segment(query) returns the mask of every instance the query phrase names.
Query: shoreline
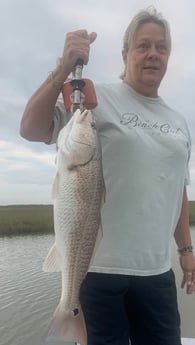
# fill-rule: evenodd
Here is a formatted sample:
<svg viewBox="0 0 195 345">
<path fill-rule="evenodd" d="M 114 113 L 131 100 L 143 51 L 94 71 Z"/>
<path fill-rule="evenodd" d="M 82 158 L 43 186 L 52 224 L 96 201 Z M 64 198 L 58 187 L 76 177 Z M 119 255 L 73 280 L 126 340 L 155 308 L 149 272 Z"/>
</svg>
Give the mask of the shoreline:
<svg viewBox="0 0 195 345">
<path fill-rule="evenodd" d="M 33 204 L 31 205 L 5 205 L 0 206 L 0 237 L 7 237 L 20 236 L 50 234 L 54 233 L 53 214 L 53 204 Z M 189 201 L 189 205 L 190 225 L 191 227 L 195 226 L 195 201 Z"/>
</svg>

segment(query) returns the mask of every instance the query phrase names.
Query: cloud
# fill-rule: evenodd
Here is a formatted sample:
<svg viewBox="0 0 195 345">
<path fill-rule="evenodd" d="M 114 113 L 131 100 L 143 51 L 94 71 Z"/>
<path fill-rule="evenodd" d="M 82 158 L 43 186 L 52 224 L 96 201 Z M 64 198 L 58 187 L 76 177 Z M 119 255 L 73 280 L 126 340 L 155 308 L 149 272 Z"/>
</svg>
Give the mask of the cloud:
<svg viewBox="0 0 195 345">
<path fill-rule="evenodd" d="M 46 185 L 51 186 L 55 171 L 54 159 L 55 157 L 54 153 L 47 151 L 38 152 L 23 146 L 20 144 L 16 145 L 12 143 L 4 141 L 0 141 L 0 150 L 1 154 L 0 163 L 0 180 L 10 185 L 10 189 L 13 184 L 28 185 L 26 184 L 33 185 L 41 186 Z M 3 201 L 4 195 L 1 192 L 0 201 L 0 205 Z"/>
<path fill-rule="evenodd" d="M 100 0 L 96 2 L 90 0 L 69 2 L 65 0 L 2 0 L 0 4 L 1 19 L 0 24 L 0 37 L 1 41 L 0 52 L 1 73 L 0 88 L 0 117 L 1 121 L 0 132 L 0 204 L 13 203 L 37 203 L 41 200 L 47 203 L 50 199 L 51 186 L 55 172 L 54 160 L 55 154 L 55 147 L 39 143 L 28 142 L 20 137 L 19 132 L 20 120 L 26 104 L 29 98 L 47 76 L 49 71 L 53 69 L 57 57 L 62 54 L 66 32 L 85 27 L 89 31 L 96 31 L 98 35 L 97 39 L 91 47 L 89 64 L 84 68 L 84 76 L 96 82 L 111 82 L 117 80 L 123 68 L 121 53 L 123 34 L 133 15 L 140 9 L 152 5 L 150 0 L 135 1 L 123 0 Z M 194 22 L 195 4 L 194 0 L 189 0 L 187 4 L 176 0 L 153 0 L 153 4 L 167 18 L 171 25 L 173 48 L 167 74 L 160 89 L 161 95 L 170 106 L 184 114 L 190 129 L 193 144 L 190 164 L 191 176 L 191 184 L 189 188 L 189 197 L 195 199 L 195 121 L 194 114 L 195 70 Z"/>
</svg>

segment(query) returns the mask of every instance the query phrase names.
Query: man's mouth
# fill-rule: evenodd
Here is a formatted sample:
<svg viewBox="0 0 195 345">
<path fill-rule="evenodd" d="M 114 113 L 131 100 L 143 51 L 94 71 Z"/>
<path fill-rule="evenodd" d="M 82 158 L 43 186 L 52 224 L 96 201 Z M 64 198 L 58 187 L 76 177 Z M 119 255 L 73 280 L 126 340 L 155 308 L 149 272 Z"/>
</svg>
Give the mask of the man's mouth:
<svg viewBox="0 0 195 345">
<path fill-rule="evenodd" d="M 147 66 L 145 67 L 144 68 L 144 69 L 149 70 L 159 70 L 160 68 L 156 66 Z"/>
</svg>

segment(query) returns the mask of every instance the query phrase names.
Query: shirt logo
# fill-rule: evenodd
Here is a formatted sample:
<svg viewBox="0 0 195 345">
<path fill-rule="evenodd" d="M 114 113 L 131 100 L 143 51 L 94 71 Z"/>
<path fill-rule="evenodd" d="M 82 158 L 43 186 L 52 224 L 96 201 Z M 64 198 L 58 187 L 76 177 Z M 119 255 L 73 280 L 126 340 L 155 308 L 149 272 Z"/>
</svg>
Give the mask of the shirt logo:
<svg viewBox="0 0 195 345">
<path fill-rule="evenodd" d="M 151 122 L 152 121 L 147 120 L 143 120 L 140 116 L 135 113 L 131 112 L 132 113 L 126 113 L 122 114 L 120 122 L 121 124 L 126 126 L 131 129 L 132 128 L 140 128 L 144 130 L 148 130 L 152 131 L 152 134 L 156 133 L 161 134 L 169 134 L 174 135 L 183 134 L 181 129 L 179 128 L 174 128 L 168 123 Z"/>
</svg>

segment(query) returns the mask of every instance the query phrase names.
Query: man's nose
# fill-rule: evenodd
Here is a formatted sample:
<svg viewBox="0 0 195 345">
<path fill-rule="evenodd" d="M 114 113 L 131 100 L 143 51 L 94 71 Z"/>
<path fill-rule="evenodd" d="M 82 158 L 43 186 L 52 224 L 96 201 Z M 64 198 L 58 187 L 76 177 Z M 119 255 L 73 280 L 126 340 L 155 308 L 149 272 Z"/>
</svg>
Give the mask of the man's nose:
<svg viewBox="0 0 195 345">
<path fill-rule="evenodd" d="M 158 59 L 159 55 L 159 53 L 156 47 L 154 46 L 156 45 L 152 45 L 150 48 L 149 52 L 148 53 L 148 58 L 151 59 Z"/>
</svg>

